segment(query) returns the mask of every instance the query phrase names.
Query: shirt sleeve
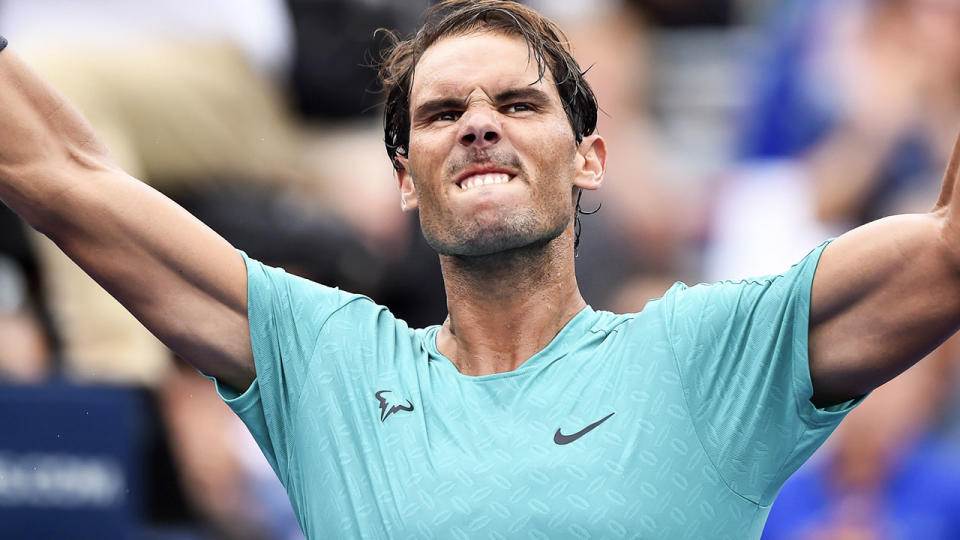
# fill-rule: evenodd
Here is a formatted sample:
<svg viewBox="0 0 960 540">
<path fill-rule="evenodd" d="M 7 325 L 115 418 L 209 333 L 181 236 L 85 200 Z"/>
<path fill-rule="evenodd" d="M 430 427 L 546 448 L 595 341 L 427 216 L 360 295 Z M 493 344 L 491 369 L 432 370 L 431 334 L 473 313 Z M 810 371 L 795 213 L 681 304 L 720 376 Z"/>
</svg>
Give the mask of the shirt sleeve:
<svg viewBox="0 0 960 540">
<path fill-rule="evenodd" d="M 816 408 L 810 400 L 813 394 L 808 357 L 808 330 L 812 281 L 825 242 L 784 273 L 761 278 L 689 287 L 678 283 L 664 295 L 664 319 L 684 389 L 686 402 L 701 443 L 728 487 L 741 496 L 761 505 L 769 505 L 784 482 L 825 440 L 842 419 L 862 398 L 827 408 Z"/>
<path fill-rule="evenodd" d="M 284 270 L 264 265 L 242 253 L 248 276 L 248 319 L 257 377 L 244 392 L 240 393 L 212 377 L 219 395 L 244 422 L 279 478 L 286 485 L 292 433 L 296 418 L 295 412 L 322 329 L 331 315 L 353 301 L 364 297 L 348 293 L 287 274 Z"/>
</svg>

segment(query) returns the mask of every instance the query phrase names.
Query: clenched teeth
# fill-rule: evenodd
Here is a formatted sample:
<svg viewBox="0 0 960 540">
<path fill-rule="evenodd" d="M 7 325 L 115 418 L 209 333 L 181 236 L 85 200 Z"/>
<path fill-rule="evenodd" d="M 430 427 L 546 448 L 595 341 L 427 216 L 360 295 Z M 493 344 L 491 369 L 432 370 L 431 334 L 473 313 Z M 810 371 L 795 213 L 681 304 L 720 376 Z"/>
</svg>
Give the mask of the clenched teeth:
<svg viewBox="0 0 960 540">
<path fill-rule="evenodd" d="M 477 186 L 495 184 L 501 184 L 509 182 L 510 176 L 503 173 L 492 173 L 488 174 L 481 174 L 470 176 L 459 183 L 462 192 Z"/>
</svg>

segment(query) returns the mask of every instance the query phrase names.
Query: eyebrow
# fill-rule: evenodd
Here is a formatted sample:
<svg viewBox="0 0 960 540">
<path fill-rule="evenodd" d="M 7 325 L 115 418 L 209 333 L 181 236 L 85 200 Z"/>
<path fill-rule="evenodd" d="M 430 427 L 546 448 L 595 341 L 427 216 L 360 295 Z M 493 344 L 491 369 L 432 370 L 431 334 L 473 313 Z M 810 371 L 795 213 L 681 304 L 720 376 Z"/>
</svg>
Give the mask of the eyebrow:
<svg viewBox="0 0 960 540">
<path fill-rule="evenodd" d="M 495 95 L 493 100 L 496 105 L 519 100 L 530 101 L 540 106 L 550 102 L 549 94 L 539 89 L 530 87 L 521 87 L 506 90 Z M 458 98 L 438 98 L 440 99 L 429 100 L 416 107 L 413 115 L 413 119 L 420 119 L 427 118 L 437 113 L 447 110 L 465 108 L 467 100 Z"/>
<path fill-rule="evenodd" d="M 550 98 L 546 92 L 537 88 L 529 87 L 522 87 L 520 88 L 510 89 L 495 95 L 494 100 L 496 104 L 521 100 L 530 101 L 542 105 L 550 102 Z"/>
<path fill-rule="evenodd" d="M 465 107 L 466 103 L 466 99 L 452 98 L 440 98 L 442 99 L 429 100 L 417 107 L 414 111 L 413 118 L 418 119 L 426 118 L 443 111 L 453 109 L 461 109 Z"/>
</svg>

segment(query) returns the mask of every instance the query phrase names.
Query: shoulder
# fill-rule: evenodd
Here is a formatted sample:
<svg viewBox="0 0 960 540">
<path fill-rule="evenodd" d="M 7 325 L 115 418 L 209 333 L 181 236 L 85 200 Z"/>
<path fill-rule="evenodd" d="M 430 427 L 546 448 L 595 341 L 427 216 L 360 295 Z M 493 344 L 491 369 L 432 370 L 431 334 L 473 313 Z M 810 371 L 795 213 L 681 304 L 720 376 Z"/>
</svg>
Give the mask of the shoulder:
<svg viewBox="0 0 960 540">
<path fill-rule="evenodd" d="M 288 273 L 282 268 L 268 266 L 244 255 L 248 273 L 248 313 L 252 331 L 262 325 L 287 333 L 303 334 L 302 339 L 322 333 L 333 333 L 361 337 L 368 336 L 379 326 L 385 323 L 392 328 L 399 324 L 405 328 L 405 324 L 395 318 L 389 310 L 365 295 L 348 292 L 335 287 L 328 286 Z"/>
</svg>

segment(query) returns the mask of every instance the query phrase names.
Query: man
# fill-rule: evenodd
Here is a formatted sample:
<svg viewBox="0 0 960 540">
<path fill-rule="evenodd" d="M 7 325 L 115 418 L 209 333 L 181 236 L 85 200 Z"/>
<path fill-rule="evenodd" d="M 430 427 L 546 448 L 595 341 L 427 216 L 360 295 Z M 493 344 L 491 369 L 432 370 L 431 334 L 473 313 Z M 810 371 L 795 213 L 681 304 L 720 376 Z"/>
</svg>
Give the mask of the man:
<svg viewBox="0 0 960 540">
<path fill-rule="evenodd" d="M 442 325 L 414 331 L 368 299 L 309 283 L 248 259 L 169 201 L 117 168 L 79 115 L 10 52 L 0 53 L 0 198 L 55 242 L 176 352 L 216 380 L 222 395 L 247 424 L 288 491 L 301 525 L 309 536 L 383 538 L 550 537 L 757 538 L 777 490 L 865 393 L 907 368 L 960 327 L 960 224 L 953 213 L 958 157 L 950 165 L 941 197 L 931 214 L 890 218 L 855 230 L 812 253 L 782 276 L 690 288 L 678 285 L 638 314 L 618 315 L 590 310 L 578 292 L 574 272 L 576 200 L 581 190 L 599 188 L 604 170 L 605 142 L 594 130 L 596 103 L 558 28 L 528 8 L 502 0 L 442 2 L 412 41 L 399 43 L 385 63 L 387 146 L 396 166 L 403 209 L 419 211 L 424 235 L 440 256 L 450 313 Z"/>
</svg>

